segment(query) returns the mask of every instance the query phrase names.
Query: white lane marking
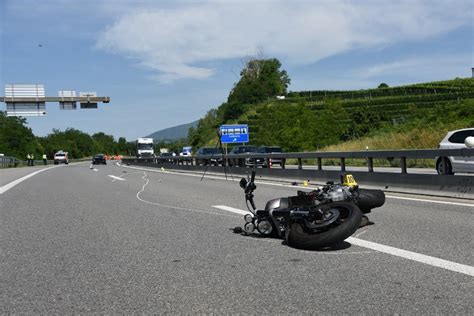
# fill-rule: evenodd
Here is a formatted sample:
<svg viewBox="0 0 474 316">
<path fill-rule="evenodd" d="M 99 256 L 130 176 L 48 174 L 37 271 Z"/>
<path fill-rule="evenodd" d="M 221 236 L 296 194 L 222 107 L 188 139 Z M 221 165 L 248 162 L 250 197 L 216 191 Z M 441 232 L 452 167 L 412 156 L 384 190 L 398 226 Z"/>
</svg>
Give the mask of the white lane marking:
<svg viewBox="0 0 474 316">
<path fill-rule="evenodd" d="M 386 197 L 396 199 L 406 200 L 415 201 L 432 203 L 441 204 L 452 205 L 461 206 L 474 207 L 474 204 L 462 203 L 457 202 L 441 201 L 424 199 L 405 197 L 394 196 L 390 195 L 386 195 Z"/>
<path fill-rule="evenodd" d="M 98 169 L 94 168 L 93 171 L 98 172 Z"/>
<path fill-rule="evenodd" d="M 6 192 L 15 186 L 24 181 L 44 171 L 55 168 L 60 167 L 58 166 L 51 166 L 53 167 L 48 167 L 34 172 L 15 180 L 1 187 L 0 188 L 0 194 L 2 194 L 5 192 Z"/>
<path fill-rule="evenodd" d="M 367 230 L 364 230 L 355 235 L 356 238 L 367 232 Z"/>
<path fill-rule="evenodd" d="M 430 203 L 442 204 L 451 205 L 474 207 L 474 204 L 455 202 L 443 201 L 424 199 L 405 197 L 394 196 L 389 194 L 384 195 L 388 198 L 407 200 Z M 319 186 L 311 186 L 313 185 L 306 186 L 286 184 L 279 183 L 275 183 L 259 180 L 254 181 L 258 184 L 262 184 L 274 186 L 285 187 L 299 189 L 315 189 Z M 177 175 L 181 175 L 193 177 L 202 177 L 202 175 L 187 174 L 182 172 L 177 172 L 156 170 L 148 168 L 135 167 L 123 165 L 120 166 L 122 167 L 139 170 L 145 170 L 153 172 L 158 172 Z M 221 180 L 232 181 L 237 181 L 235 180 L 225 179 L 223 175 L 222 177 L 218 176 L 206 175 L 206 178 Z"/>
<path fill-rule="evenodd" d="M 162 207 L 179 210 L 185 211 L 189 211 L 208 214 L 215 215 L 228 216 L 233 217 L 237 217 L 233 215 L 224 214 L 216 212 L 209 211 L 203 210 L 186 208 L 169 205 L 153 202 L 145 200 L 144 199 L 140 197 L 140 194 L 144 192 L 146 187 L 149 183 L 146 172 L 143 172 L 144 174 L 145 175 L 141 178 L 146 181 L 139 192 L 137 192 L 136 197 L 138 200 L 144 203 L 156 206 Z"/>
<path fill-rule="evenodd" d="M 354 237 L 350 237 L 345 240 L 353 244 L 362 247 L 396 256 L 415 261 L 437 267 L 456 272 L 465 274 L 470 276 L 474 276 L 474 267 L 434 257 L 413 252 L 397 248 L 360 239 Z M 229 211 L 234 212 L 238 211 L 243 212 L 240 214 L 248 213 L 246 211 L 225 206 L 213 206 Z"/>
<path fill-rule="evenodd" d="M 220 209 L 231 212 L 243 215 L 250 214 L 252 213 L 250 211 L 240 210 L 242 209 L 237 209 L 232 207 L 221 205 L 215 205 L 211 207 Z"/>
<path fill-rule="evenodd" d="M 438 258 L 417 253 L 397 248 L 376 243 L 352 237 L 350 237 L 345 240 L 358 246 L 370 249 L 389 254 L 411 260 L 448 270 L 464 274 L 471 276 L 474 276 L 474 267 Z"/>
<path fill-rule="evenodd" d="M 110 177 L 116 180 L 118 180 L 125 181 L 125 179 L 112 175 L 107 175 Z"/>
</svg>

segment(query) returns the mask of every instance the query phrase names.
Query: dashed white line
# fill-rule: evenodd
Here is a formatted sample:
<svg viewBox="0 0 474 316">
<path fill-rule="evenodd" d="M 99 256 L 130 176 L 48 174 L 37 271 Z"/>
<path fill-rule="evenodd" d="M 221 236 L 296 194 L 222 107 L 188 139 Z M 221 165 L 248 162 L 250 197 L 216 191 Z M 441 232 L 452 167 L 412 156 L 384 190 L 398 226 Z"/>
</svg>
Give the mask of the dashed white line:
<svg viewBox="0 0 474 316">
<path fill-rule="evenodd" d="M 413 252 L 364 240 L 353 237 L 350 237 L 345 240 L 353 244 L 362 247 L 396 256 L 433 266 L 456 272 L 472 276 L 474 276 L 474 267 L 434 257 Z M 246 214 L 250 212 L 243 210 L 221 205 L 213 206 L 213 207 L 232 212 L 242 214 Z"/>
<path fill-rule="evenodd" d="M 231 212 L 243 215 L 250 214 L 251 214 L 250 211 L 240 210 L 242 209 L 237 209 L 232 207 L 221 205 L 214 205 L 216 206 L 212 206 L 212 207 L 220 209 Z"/>
<path fill-rule="evenodd" d="M 107 175 L 110 177 L 116 180 L 125 181 L 125 179 L 112 175 Z"/>
</svg>

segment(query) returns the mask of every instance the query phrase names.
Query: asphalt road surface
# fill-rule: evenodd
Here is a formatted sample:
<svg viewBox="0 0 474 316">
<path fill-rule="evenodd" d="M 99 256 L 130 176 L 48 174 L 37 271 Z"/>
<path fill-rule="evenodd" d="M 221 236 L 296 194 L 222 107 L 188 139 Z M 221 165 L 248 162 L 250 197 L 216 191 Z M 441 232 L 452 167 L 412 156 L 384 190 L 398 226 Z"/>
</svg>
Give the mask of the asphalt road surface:
<svg viewBox="0 0 474 316">
<path fill-rule="evenodd" d="M 233 233 L 232 228 L 243 225 L 242 211 L 246 209 L 243 193 L 238 185 L 238 179 L 227 180 L 209 175 L 200 182 L 200 176 L 126 167 L 111 164 L 90 168 L 89 164 L 73 164 L 46 169 L 10 169 L 1 174 L 0 185 L 0 314 L 142 313 L 285 314 L 396 314 L 474 314 L 474 286 L 473 201 L 448 201 L 412 196 L 388 196 L 386 204 L 369 215 L 374 225 L 360 229 L 337 249 L 326 251 L 303 251 L 288 247 L 279 239 L 249 237 Z M 267 199 L 295 194 L 295 187 L 257 182 L 256 201 L 262 208 Z M 12 182 L 38 170 L 42 171 L 22 181 Z"/>
</svg>

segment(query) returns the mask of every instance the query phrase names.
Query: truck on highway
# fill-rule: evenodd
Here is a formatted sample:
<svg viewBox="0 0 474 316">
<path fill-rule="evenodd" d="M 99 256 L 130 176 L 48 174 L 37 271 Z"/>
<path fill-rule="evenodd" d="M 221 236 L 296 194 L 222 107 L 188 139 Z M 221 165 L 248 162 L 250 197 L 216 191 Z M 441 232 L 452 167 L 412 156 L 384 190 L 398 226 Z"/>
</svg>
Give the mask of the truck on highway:
<svg viewBox="0 0 474 316">
<path fill-rule="evenodd" d="M 137 158 L 141 159 L 142 158 L 153 158 L 155 157 L 154 150 L 154 145 L 153 138 L 138 138 L 137 143 Z"/>
</svg>

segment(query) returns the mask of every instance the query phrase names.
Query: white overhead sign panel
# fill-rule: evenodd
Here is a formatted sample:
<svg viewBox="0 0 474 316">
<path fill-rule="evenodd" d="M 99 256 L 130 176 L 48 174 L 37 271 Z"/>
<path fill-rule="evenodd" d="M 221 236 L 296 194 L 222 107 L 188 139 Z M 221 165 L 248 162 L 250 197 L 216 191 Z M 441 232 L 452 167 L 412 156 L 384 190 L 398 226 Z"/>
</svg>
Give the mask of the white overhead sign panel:
<svg viewBox="0 0 474 316">
<path fill-rule="evenodd" d="M 46 114 L 45 103 L 45 92 L 44 85 L 34 84 L 5 84 L 5 101 L 7 105 L 7 116 L 42 116 Z M 17 102 L 14 98 L 37 98 L 37 102 Z M 10 100 L 7 98 L 11 98 Z"/>
<path fill-rule="evenodd" d="M 44 85 L 34 84 L 5 84 L 5 97 L 10 98 L 20 98 L 25 97 L 32 98 L 30 97 L 45 98 L 45 92 Z"/>
</svg>

